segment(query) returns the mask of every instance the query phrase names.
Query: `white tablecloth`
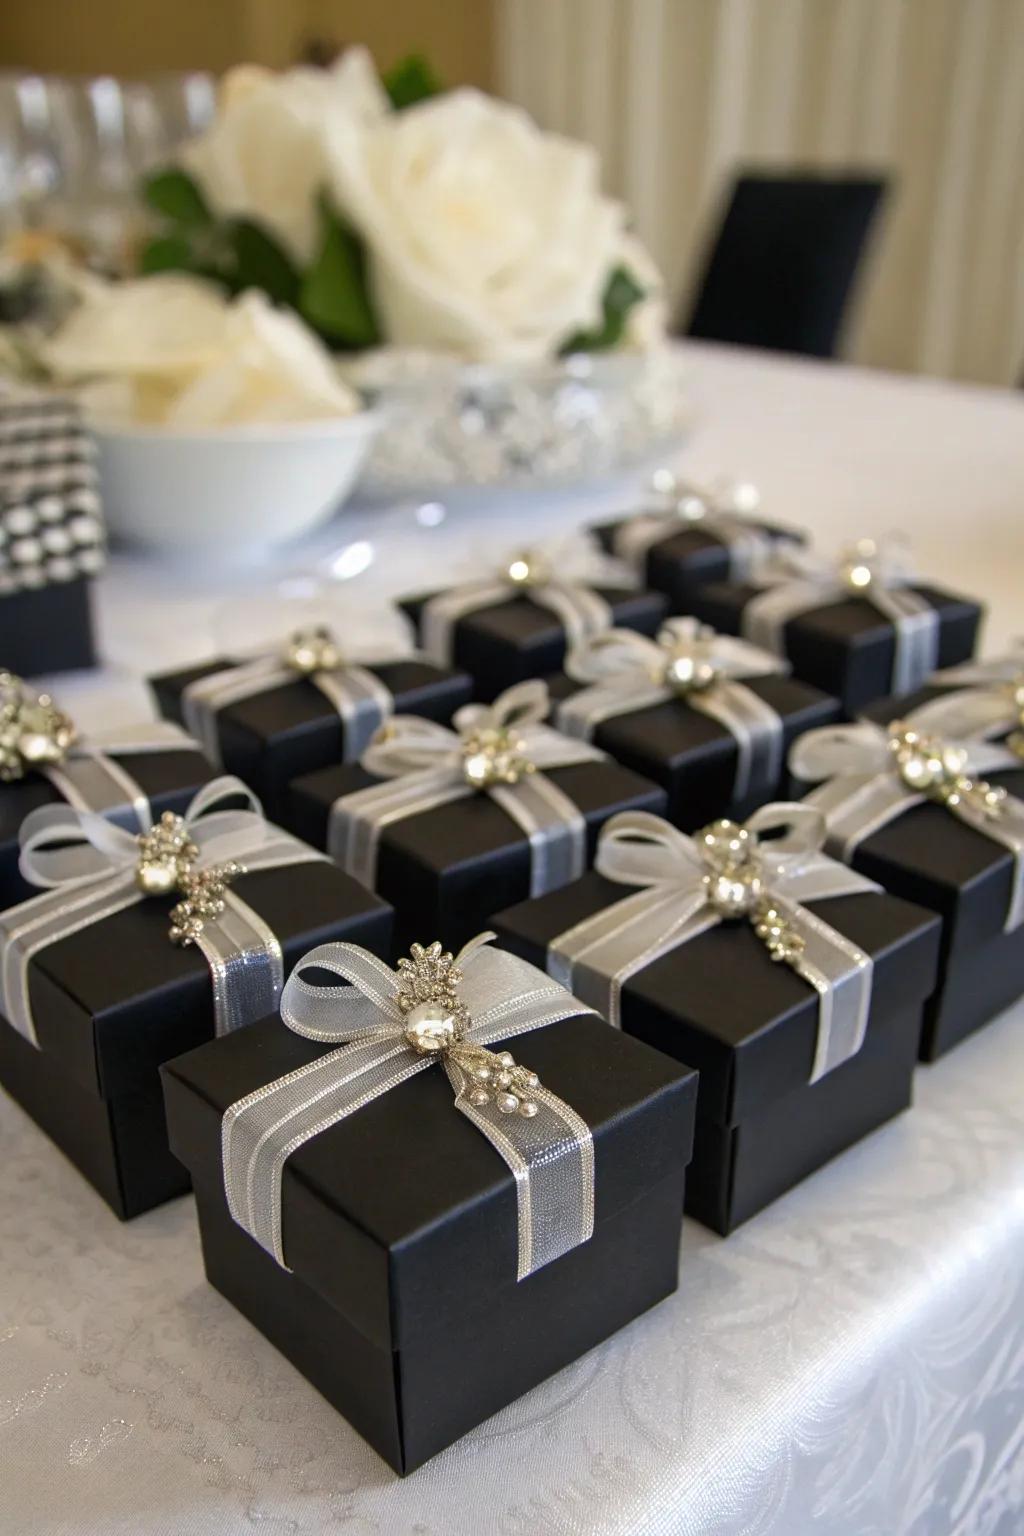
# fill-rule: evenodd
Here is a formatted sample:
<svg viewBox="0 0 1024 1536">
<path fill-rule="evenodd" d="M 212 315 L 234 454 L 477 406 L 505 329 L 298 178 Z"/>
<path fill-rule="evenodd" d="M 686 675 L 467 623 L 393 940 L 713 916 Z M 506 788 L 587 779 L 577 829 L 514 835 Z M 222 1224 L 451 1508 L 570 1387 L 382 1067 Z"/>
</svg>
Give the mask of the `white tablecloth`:
<svg viewBox="0 0 1024 1536">
<path fill-rule="evenodd" d="M 334 1531 L 419 1536 L 636 1536 L 640 1533 L 799 1536 L 1018 1536 L 1024 1528 L 1024 1005 L 918 1077 L 915 1107 L 724 1242 L 687 1222 L 679 1294 L 401 1482 L 250 1326 L 204 1284 L 190 1201 L 184 1199 L 123 1227 L 18 1110 L 0 1101 L 0 1532 L 28 1536 L 218 1536 L 249 1531 L 275 1536 Z M 694 390 L 701 418 L 686 462 L 699 471 L 743 470 L 763 487 L 766 511 L 811 525 L 824 540 L 898 527 L 912 535 L 928 574 L 991 600 L 990 644 L 1015 634 L 1024 554 L 1024 402 L 1009 396 L 693 348 Z M 60 689 L 87 724 L 139 712 L 138 669 L 203 654 L 224 596 L 270 576 L 195 574 L 121 557 L 101 589 L 101 627 L 111 667 Z M 485 525 L 463 510 L 424 530 L 409 509 L 352 513 L 287 563 L 293 571 L 318 560 L 370 566 L 345 589 L 354 609 L 440 574 L 473 545 L 479 566 L 513 539 L 560 530 L 622 500 L 621 492 L 490 508 Z"/>
</svg>

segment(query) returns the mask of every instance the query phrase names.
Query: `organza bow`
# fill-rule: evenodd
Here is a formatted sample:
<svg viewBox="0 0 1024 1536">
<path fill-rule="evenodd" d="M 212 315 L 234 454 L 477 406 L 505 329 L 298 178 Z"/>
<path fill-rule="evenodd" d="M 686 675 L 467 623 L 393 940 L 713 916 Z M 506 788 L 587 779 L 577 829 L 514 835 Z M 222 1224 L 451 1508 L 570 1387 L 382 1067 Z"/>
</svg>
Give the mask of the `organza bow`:
<svg viewBox="0 0 1024 1536">
<path fill-rule="evenodd" d="M 848 895 L 879 891 L 875 884 L 823 854 L 824 819 L 802 804 L 778 803 L 761 808 L 743 826 L 723 819 L 690 838 L 662 819 L 644 812 L 627 812 L 612 818 L 601 832 L 595 868 L 605 878 L 636 889 L 634 893 L 560 935 L 549 948 L 549 971 L 617 1024 L 621 1021 L 621 988 L 638 970 L 721 922 L 739 919 L 750 924 L 774 961 L 788 965 L 814 988 L 818 996 L 818 1033 L 810 1079 L 812 1083 L 858 1052 L 863 1041 L 870 1004 L 873 966 L 869 956 L 803 904 Z"/>
<path fill-rule="evenodd" d="M 913 712 L 914 723 L 924 730 L 939 735 L 961 739 L 1006 736 L 1005 745 L 1019 758 L 1024 758 L 1024 639 L 1018 639 L 1004 655 L 984 661 L 974 661 L 935 673 L 928 681 L 947 690 L 915 708 Z"/>
<path fill-rule="evenodd" d="M 710 535 L 728 551 L 730 580 L 745 580 L 754 567 L 769 557 L 774 542 L 769 533 L 750 520 L 750 512 L 756 508 L 757 498 L 751 486 L 727 485 L 719 488 L 702 486 L 680 479 L 669 471 L 659 471 L 655 478 L 654 490 L 661 504 L 646 509 L 617 524 L 612 537 L 613 553 L 628 564 L 640 579 L 645 577 L 647 557 L 652 547 L 685 530 L 696 529 Z"/>
<path fill-rule="evenodd" d="M 280 1011 L 286 1026 L 308 1039 L 341 1047 L 243 1098 L 226 1111 L 222 1125 L 222 1162 L 227 1202 L 233 1218 L 283 1266 L 281 1183 L 285 1161 L 301 1144 L 437 1062 L 443 1065 L 455 1095 L 455 1106 L 487 1138 L 515 1175 L 518 1206 L 518 1280 L 591 1237 L 594 1215 L 593 1144 L 588 1124 L 506 1051 L 492 1052 L 486 1046 L 591 1010 L 520 958 L 487 947 L 495 935 L 485 932 L 453 956 L 436 943 L 425 949 L 417 944 L 396 972 L 367 951 L 350 944 L 326 944 L 307 953 L 285 986 Z M 336 975 L 344 985 L 315 985 L 306 978 L 313 971 Z"/>
</svg>

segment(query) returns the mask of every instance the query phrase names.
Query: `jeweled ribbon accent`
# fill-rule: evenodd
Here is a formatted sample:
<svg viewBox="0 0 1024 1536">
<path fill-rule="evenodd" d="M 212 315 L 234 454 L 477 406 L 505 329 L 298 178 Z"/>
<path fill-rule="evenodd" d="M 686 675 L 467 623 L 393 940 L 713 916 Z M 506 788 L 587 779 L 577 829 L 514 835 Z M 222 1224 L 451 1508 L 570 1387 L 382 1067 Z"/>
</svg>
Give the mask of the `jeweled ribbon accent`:
<svg viewBox="0 0 1024 1536">
<path fill-rule="evenodd" d="M 785 624 L 811 610 L 854 596 L 866 600 L 893 626 L 895 639 L 893 668 L 889 686 L 894 693 L 909 692 L 924 682 L 937 665 L 940 629 L 938 613 L 910 584 L 914 576 L 905 552 L 894 546 L 879 546 L 869 540 L 861 540 L 844 553 L 835 563 L 800 545 L 783 545 L 773 550 L 767 560 L 749 573 L 747 580 L 764 589 L 745 603 L 741 623 L 742 633 L 755 644 L 776 654 L 785 655 Z"/>
<path fill-rule="evenodd" d="M 586 585 L 558 578 L 546 558 L 538 552 L 528 551 L 513 556 L 494 577 L 456 587 L 431 597 L 423 606 L 420 617 L 421 644 L 425 653 L 440 665 L 452 666 L 454 658 L 455 630 L 459 621 L 470 613 L 506 602 L 513 596 L 524 595 L 537 605 L 552 612 L 565 630 L 570 645 L 610 628 L 612 620 L 611 608 L 601 596 Z"/>
<path fill-rule="evenodd" d="M 1014 861 L 1011 893 L 1004 921 L 1004 931 L 1014 931 L 1024 920 L 1024 801 L 985 781 L 984 774 L 1020 767 L 1020 758 L 1007 747 L 982 741 L 953 741 L 931 735 L 921 724 L 918 711 L 912 711 L 904 721 L 894 721 L 886 729 L 868 722 L 820 728 L 797 739 L 789 758 L 790 769 L 798 779 L 820 785 L 806 798 L 825 818 L 827 847 L 838 859 L 851 860 L 859 844 L 916 805 L 932 801 L 1010 852 Z"/>
<path fill-rule="evenodd" d="M 42 949 L 147 899 L 176 896 L 180 899 L 169 917 L 169 939 L 198 947 L 208 963 L 213 983 L 216 1033 L 223 1034 L 275 1010 L 283 982 L 282 951 L 273 930 L 229 885 L 238 873 L 318 861 L 324 857 L 264 820 L 258 801 L 239 780 L 224 776 L 201 788 L 183 817 L 168 815 L 136 836 L 100 817 L 64 806 L 44 807 L 27 816 L 22 828 L 21 874 L 43 891 L 0 915 L 0 1014 L 32 1044 L 39 1046 L 29 996 L 29 963 Z M 245 809 L 225 809 L 225 801 L 242 798 Z"/>
<path fill-rule="evenodd" d="M 369 667 L 384 664 L 383 658 L 362 665 L 346 657 L 343 647 L 329 628 L 319 625 L 294 631 L 280 648 L 242 661 L 193 681 L 182 690 L 181 709 L 188 729 L 198 738 L 211 762 L 222 767 L 217 715 L 228 706 L 303 678 L 317 687 L 340 717 L 344 726 L 343 761 L 358 759 L 374 733 L 393 711 L 393 695 Z"/>
<path fill-rule="evenodd" d="M 486 947 L 494 934 L 481 934 L 453 958 L 438 945 L 414 946 L 412 959 L 395 971 L 364 949 L 345 943 L 323 944 L 306 955 L 284 987 L 281 1018 L 296 1034 L 340 1047 L 248 1095 L 227 1108 L 222 1120 L 222 1166 L 227 1203 L 233 1219 L 286 1269 L 281 1202 L 283 1171 L 288 1158 L 303 1144 L 409 1078 L 441 1062 L 455 1094 L 455 1106 L 488 1139 L 515 1176 L 518 1213 L 517 1279 L 521 1280 L 592 1236 L 594 1221 L 594 1164 L 591 1132 L 585 1121 L 507 1053 L 487 1050 L 489 1044 L 592 1011 L 524 960 Z M 331 972 L 346 985 L 317 986 L 304 979 L 309 970 Z"/>
<path fill-rule="evenodd" d="M 975 661 L 936 672 L 928 682 L 948 690 L 913 709 L 913 723 L 917 728 L 936 735 L 958 739 L 1005 737 L 1005 745 L 1019 758 L 1024 758 L 1024 640 L 1018 640 L 1006 654 L 983 661 Z"/>
<path fill-rule="evenodd" d="M 613 534 L 612 545 L 613 554 L 631 567 L 641 581 L 646 579 L 648 557 L 652 548 L 686 530 L 706 533 L 725 548 L 729 562 L 729 579 L 743 582 L 754 568 L 769 559 L 774 543 L 769 533 L 732 505 L 728 492 L 719 493 L 670 477 L 659 494 L 661 504 L 640 512 L 620 523 Z"/>
<path fill-rule="evenodd" d="M 690 838 L 656 815 L 629 811 L 612 818 L 601 831 L 595 868 L 606 878 L 637 890 L 558 936 L 548 946 L 547 970 L 620 1028 L 622 988 L 631 977 L 664 955 L 724 921 L 746 921 L 752 926 L 773 960 L 788 965 L 818 993 L 817 1040 L 809 1081 L 814 1082 L 858 1053 L 863 1043 L 871 1001 L 873 966 L 870 956 L 803 904 L 880 890 L 877 885 L 823 854 L 824 818 L 800 804 L 779 803 L 762 808 L 743 825 L 719 821 Z"/>
<path fill-rule="evenodd" d="M 340 866 L 369 887 L 375 886 L 380 833 L 391 823 L 479 793 L 487 793 L 529 838 L 531 855 L 531 895 L 543 894 L 575 879 L 584 871 L 586 855 L 586 824 L 578 807 L 542 770 L 604 759 L 606 755 L 585 743 L 569 739 L 541 723 L 550 709 L 546 684 L 532 680 L 509 689 L 490 705 L 468 705 L 456 712 L 452 729 L 416 716 L 395 716 L 380 730 L 361 759 L 367 771 L 388 781 L 341 797 L 332 804 L 328 825 L 328 852 Z"/>
<path fill-rule="evenodd" d="M 588 686 L 558 705 L 555 724 L 568 735 L 589 741 L 602 721 L 677 699 L 720 723 L 737 744 L 737 763 L 733 794 L 738 801 L 762 799 L 776 791 L 783 764 L 783 723 L 780 715 L 742 680 L 783 673 L 789 669 L 778 657 L 735 637 L 719 635 L 690 618 L 668 620 L 654 640 L 630 631 L 614 629 L 572 648 L 564 665 L 568 676 Z"/>
<path fill-rule="evenodd" d="M 80 812 L 100 814 L 128 826 L 147 824 L 152 814 L 148 798 L 138 782 L 114 757 L 195 749 L 197 744 L 176 725 L 165 721 L 141 722 L 133 727 L 85 735 L 47 693 L 39 693 L 11 672 L 0 672 L 0 782 L 16 782 L 32 772 L 45 776 L 65 802 Z"/>
</svg>

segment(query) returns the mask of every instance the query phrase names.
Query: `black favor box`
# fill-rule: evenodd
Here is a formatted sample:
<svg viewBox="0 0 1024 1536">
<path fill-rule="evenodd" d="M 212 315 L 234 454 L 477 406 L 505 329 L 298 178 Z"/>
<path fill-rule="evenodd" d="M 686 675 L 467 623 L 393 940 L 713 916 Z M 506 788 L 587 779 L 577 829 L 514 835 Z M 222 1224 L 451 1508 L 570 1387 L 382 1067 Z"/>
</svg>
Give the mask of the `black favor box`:
<svg viewBox="0 0 1024 1536">
<path fill-rule="evenodd" d="M 812 609 L 785 625 L 785 653 L 796 677 L 838 698 L 845 716 L 852 718 L 875 700 L 891 692 L 895 642 L 894 628 L 866 598 L 849 597 Z M 938 668 L 966 662 L 973 654 L 983 610 L 979 604 L 924 585 L 913 588 L 939 613 Z M 742 634 L 743 608 L 762 589 L 746 583 L 721 582 L 702 586 L 694 597 L 692 611 L 695 616 L 723 633 Z"/>
<path fill-rule="evenodd" d="M 781 768 L 777 780 L 763 789 L 738 798 L 733 791 L 738 755 L 736 740 L 721 724 L 679 698 L 607 719 L 595 728 L 594 743 L 622 764 L 661 785 L 668 792 L 668 819 L 684 830 L 693 831 L 724 815 L 744 819 L 761 804 L 779 797 L 785 777 L 785 757 L 792 742 L 806 730 L 839 720 L 839 701 L 789 677 L 771 675 L 745 681 L 743 685 L 771 706 L 783 721 Z M 565 673 L 548 680 L 553 716 L 557 725 L 557 704 L 581 690 Z"/>
<path fill-rule="evenodd" d="M 260 796 L 266 815 L 279 822 L 283 819 L 287 786 L 292 778 L 340 760 L 344 754 L 344 722 L 324 694 L 311 680 L 299 677 L 292 682 L 256 694 L 218 711 L 218 734 L 224 770 L 238 775 Z M 445 670 L 417 657 L 366 667 L 393 693 L 395 713 L 420 715 L 444 724 L 472 695 L 471 679 L 463 672 Z M 188 684 L 230 667 L 231 661 L 222 657 L 201 665 L 149 679 L 161 715 L 183 724 L 181 697 Z"/>
<path fill-rule="evenodd" d="M 567 649 L 567 633 L 555 614 L 523 593 L 487 608 L 479 609 L 461 618 L 454 627 L 454 663 L 474 677 L 476 699 L 489 703 L 513 684 L 560 671 Z M 655 592 L 596 587 L 592 588 L 610 607 L 613 626 L 654 636 L 667 613 L 664 595 Z M 403 599 L 399 605 L 420 634 L 420 617 L 429 595 Z"/>
<path fill-rule="evenodd" d="M 448 947 L 457 948 L 486 926 L 492 914 L 529 896 L 531 863 L 529 838 L 489 795 L 482 792 L 391 823 L 381 829 L 375 889 L 394 907 L 398 948 L 440 937 Z M 616 812 L 641 809 L 664 815 L 666 800 L 664 790 L 608 759 L 545 770 L 545 774 L 577 805 L 587 824 L 588 863 L 593 857 L 600 828 Z M 295 781 L 290 792 L 287 822 L 292 831 L 317 847 L 325 848 L 331 807 L 338 798 L 382 781 L 356 763 L 318 771 Z"/>
<path fill-rule="evenodd" d="M 621 996 L 623 1030 L 699 1070 L 699 1085 L 694 1155 L 687 1181 L 687 1211 L 723 1236 L 909 1104 L 924 1002 L 935 982 L 940 928 L 931 914 L 886 894 L 862 894 L 807 904 L 809 909 L 858 944 L 875 961 L 872 1003 L 866 1041 L 858 1055 L 810 1085 L 817 1030 L 817 993 L 787 965 L 774 963 L 746 921 L 723 923 L 660 957 L 625 983 Z M 631 893 L 593 872 L 565 889 L 502 913 L 493 922 L 503 946 L 536 964 L 545 964 L 548 945 L 567 929 Z"/>
<path fill-rule="evenodd" d="M 80 576 L 71 580 L 58 582 L 37 588 L 28 588 L 0 597 L 0 666 L 21 677 L 90 668 L 96 663 L 91 610 L 91 577 Z"/>
<path fill-rule="evenodd" d="M 198 948 L 174 946 L 168 939 L 170 900 L 151 899 L 93 924 L 37 952 L 30 962 L 28 983 L 39 1048 L 0 1018 L 0 1082 L 72 1161 L 122 1219 L 133 1217 L 189 1189 L 188 1174 L 169 1150 L 158 1073 L 161 1062 L 212 1037 L 214 1028 L 212 983 L 207 963 Z M 286 975 L 311 947 L 329 939 L 353 940 L 384 954 L 390 943 L 391 915 L 389 908 L 325 860 L 255 872 L 238 877 L 232 887 L 270 926 L 281 943 Z"/>
<path fill-rule="evenodd" d="M 180 749 L 107 755 L 133 778 L 147 796 L 155 821 L 165 810 L 182 814 L 199 788 L 211 778 L 210 766 L 198 748 L 185 745 Z M 45 776 L 30 771 L 24 778 L 0 785 L 0 910 L 37 895 L 37 890 L 22 877 L 18 868 L 20 828 L 26 816 L 40 807 L 63 804 L 62 797 Z M 129 830 L 138 831 L 134 813 L 129 809 L 113 818 Z"/>
<path fill-rule="evenodd" d="M 859 844 L 850 863 L 891 892 L 938 913 L 943 923 L 937 988 L 925 1008 L 920 1058 L 933 1062 L 1024 994 L 1024 928 L 1008 933 L 1002 931 L 1012 887 L 1013 859 L 1009 851 L 937 804 L 927 802 L 911 808 Z M 1024 797 L 1024 766 L 987 777 L 1019 798 Z M 809 787 L 793 782 L 795 794 Z"/>
<path fill-rule="evenodd" d="M 730 553 L 727 545 L 714 534 L 698 524 L 688 525 L 681 522 L 679 527 L 650 546 L 646 555 L 644 579 L 647 586 L 666 595 L 671 614 L 689 614 L 694 611 L 691 605 L 698 589 L 709 582 L 724 582 L 730 578 Z M 806 543 L 806 534 L 798 529 L 751 520 L 751 529 L 767 537 L 773 545 Z M 592 531 L 602 548 L 614 555 L 617 531 L 630 519 L 620 518 L 594 527 Z"/>
<path fill-rule="evenodd" d="M 272 1018 L 173 1061 L 163 1071 L 172 1147 L 193 1174 L 207 1276 L 400 1473 L 407 1473 L 676 1289 L 685 1168 L 691 1153 L 696 1074 L 617 1034 L 589 1014 L 519 1036 L 511 1043 L 517 1060 L 537 1071 L 544 1085 L 572 1105 L 592 1129 L 595 1160 L 595 1232 L 591 1239 L 518 1283 L 515 1178 L 485 1138 L 454 1106 L 452 1089 L 439 1066 L 406 1081 L 298 1148 L 284 1164 L 282 1203 L 286 1272 L 231 1218 L 223 1195 L 220 1119 L 230 1103 L 325 1052 Z"/>
</svg>

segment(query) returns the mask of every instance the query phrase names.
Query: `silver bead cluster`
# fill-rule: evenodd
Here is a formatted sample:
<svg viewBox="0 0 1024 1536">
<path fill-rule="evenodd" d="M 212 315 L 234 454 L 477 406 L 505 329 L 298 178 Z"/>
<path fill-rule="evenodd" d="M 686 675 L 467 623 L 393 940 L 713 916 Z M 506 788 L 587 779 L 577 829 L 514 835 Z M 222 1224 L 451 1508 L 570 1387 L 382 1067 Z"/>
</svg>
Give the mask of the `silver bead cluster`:
<svg viewBox="0 0 1024 1536">
<path fill-rule="evenodd" d="M 145 895 L 160 896 L 175 892 L 183 898 L 171 910 L 169 936 L 172 942 L 187 946 L 198 939 L 207 923 L 218 919 L 225 910 L 225 894 L 228 883 L 245 872 L 242 865 L 231 861 L 202 870 L 194 868 L 200 852 L 184 818 L 169 811 L 148 831 L 137 836 L 139 855 L 135 874 L 136 882 Z"/>
<path fill-rule="evenodd" d="M 178 887 L 183 899 L 175 905 L 170 914 L 171 925 L 169 935 L 171 941 L 185 947 L 195 943 L 208 923 L 216 921 L 223 914 L 226 904 L 225 898 L 227 887 L 232 880 L 244 873 L 244 866 L 233 861 L 202 870 L 188 869 L 181 876 Z"/>
<path fill-rule="evenodd" d="M 696 635 L 684 641 L 661 642 L 668 653 L 660 680 L 677 696 L 682 697 L 708 689 L 719 679 L 719 673 L 713 658 L 714 631 L 702 627 Z"/>
<path fill-rule="evenodd" d="M 696 836 L 707 869 L 703 878 L 708 902 L 719 916 L 728 919 L 747 919 L 774 962 L 795 965 L 803 953 L 805 941 L 766 889 L 756 840 L 747 829 L 723 818 L 711 824 Z"/>
<path fill-rule="evenodd" d="M 474 788 L 487 789 L 498 784 L 516 785 L 525 776 L 535 771 L 535 766 L 526 755 L 524 741 L 514 731 L 504 727 L 485 727 L 472 731 L 463 738 L 462 764 L 465 781 Z"/>
<path fill-rule="evenodd" d="M 968 754 L 964 747 L 946 742 L 938 737 L 921 732 L 901 721 L 896 721 L 889 726 L 889 746 L 895 760 L 896 769 L 908 788 L 952 810 L 966 804 L 985 815 L 994 818 L 1003 815 L 1008 793 L 1004 788 L 973 779 L 966 773 Z"/>
<path fill-rule="evenodd" d="M 56 706 L 49 694 L 34 694 L 21 679 L 9 672 L 0 672 L 0 781 L 13 783 L 34 769 L 62 763 L 77 734 L 73 721 Z"/>
<path fill-rule="evenodd" d="M 876 578 L 875 564 L 879 553 L 877 544 L 873 540 L 863 539 L 852 545 L 841 558 L 839 573 L 841 583 L 854 595 L 862 594 Z"/>
<path fill-rule="evenodd" d="M 328 627 L 320 625 L 294 631 L 284 650 L 284 663 L 301 676 L 309 676 L 318 672 L 328 672 L 338 670 L 342 664 L 341 650 Z"/>
<path fill-rule="evenodd" d="M 480 1047 L 463 1045 L 454 1048 L 451 1054 L 456 1063 L 466 1071 L 473 1083 L 467 1095 L 469 1102 L 476 1107 L 483 1107 L 491 1103 L 503 1114 L 517 1114 L 523 1118 L 533 1118 L 538 1112 L 538 1103 L 529 1095 L 541 1085 L 536 1073 L 516 1063 L 511 1053 L 506 1050 L 496 1053 Z"/>
</svg>

